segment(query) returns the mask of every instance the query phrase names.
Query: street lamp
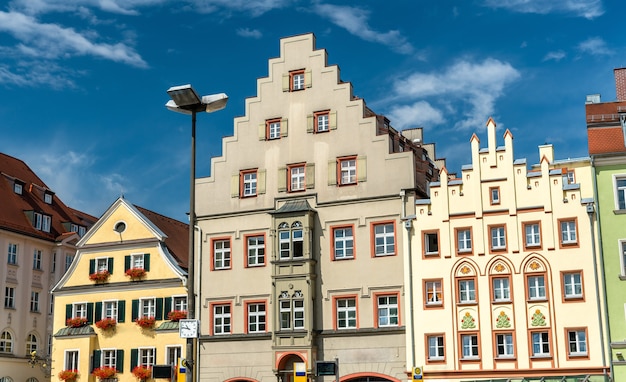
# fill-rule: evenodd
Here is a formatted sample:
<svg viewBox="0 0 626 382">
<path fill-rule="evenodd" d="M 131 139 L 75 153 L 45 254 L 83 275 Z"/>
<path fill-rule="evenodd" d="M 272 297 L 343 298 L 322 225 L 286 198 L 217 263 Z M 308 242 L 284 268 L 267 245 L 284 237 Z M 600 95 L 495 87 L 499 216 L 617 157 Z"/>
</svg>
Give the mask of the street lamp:
<svg viewBox="0 0 626 382">
<path fill-rule="evenodd" d="M 33 368 L 38 365 L 46 377 L 49 377 L 51 374 L 51 360 L 49 356 L 45 357 L 38 356 L 36 349 L 30 353 L 30 359 L 27 360 L 30 365 L 32 369 Z"/>
<path fill-rule="evenodd" d="M 167 92 L 171 99 L 164 105 L 170 110 L 185 114 L 189 114 L 192 116 L 191 137 L 191 160 L 190 183 L 189 231 L 189 249 L 188 263 L 187 298 L 188 318 L 195 321 L 195 305 L 194 240 L 194 231 L 196 215 L 195 212 L 195 173 L 196 145 L 195 141 L 196 123 L 196 116 L 197 112 L 205 112 L 209 113 L 223 109 L 228 101 L 228 96 L 224 93 L 214 94 L 200 97 L 190 84 L 185 85 L 170 87 Z M 194 343 L 196 338 L 187 338 L 186 343 L 186 354 L 185 358 L 186 368 L 186 382 L 193 382 L 194 368 Z"/>
</svg>

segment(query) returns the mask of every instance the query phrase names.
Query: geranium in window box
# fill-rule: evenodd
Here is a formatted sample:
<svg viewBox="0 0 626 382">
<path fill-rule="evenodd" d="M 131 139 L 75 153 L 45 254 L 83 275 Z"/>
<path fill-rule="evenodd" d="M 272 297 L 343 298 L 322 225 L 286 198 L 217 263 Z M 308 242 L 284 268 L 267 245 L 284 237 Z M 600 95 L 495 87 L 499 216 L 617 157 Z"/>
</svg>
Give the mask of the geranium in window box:
<svg viewBox="0 0 626 382">
<path fill-rule="evenodd" d="M 87 319 L 83 317 L 74 317 L 66 320 L 66 326 L 74 328 L 84 327 L 87 323 Z"/>
<path fill-rule="evenodd" d="M 96 322 L 95 321 L 95 326 L 103 330 L 105 330 L 113 328 L 117 325 L 117 323 L 116 319 L 112 318 L 104 318 L 100 320 Z"/>
<path fill-rule="evenodd" d="M 76 370 L 62 370 L 58 375 L 59 379 L 60 379 L 67 382 L 75 382 L 78 376 L 78 371 Z"/>
<path fill-rule="evenodd" d="M 155 317 L 149 316 L 151 317 L 143 316 L 145 317 L 140 317 L 135 320 L 135 321 L 140 327 L 145 328 L 151 328 L 154 326 L 155 322 Z"/>
<path fill-rule="evenodd" d="M 151 367 L 141 366 L 137 366 L 132 370 L 132 374 L 141 381 L 144 381 L 152 376 L 152 371 Z"/>
<path fill-rule="evenodd" d="M 110 276 L 110 274 L 108 270 L 103 270 L 105 271 L 100 271 L 93 273 L 89 275 L 90 280 L 97 282 L 104 282 L 108 280 Z"/>
<path fill-rule="evenodd" d="M 115 377 L 117 373 L 118 372 L 116 368 L 112 367 L 108 367 L 104 366 L 106 367 L 100 367 L 93 370 L 92 374 L 102 380 L 103 379 L 107 379 Z"/>
<path fill-rule="evenodd" d="M 167 316 L 167 319 L 171 321 L 175 321 L 176 322 L 182 319 L 188 318 L 187 317 L 187 311 L 181 310 L 173 310 L 175 311 L 170 311 Z"/>
<path fill-rule="evenodd" d="M 143 278 L 146 274 L 146 270 L 143 268 L 128 268 L 130 269 L 126 270 L 125 275 L 133 279 Z"/>
</svg>

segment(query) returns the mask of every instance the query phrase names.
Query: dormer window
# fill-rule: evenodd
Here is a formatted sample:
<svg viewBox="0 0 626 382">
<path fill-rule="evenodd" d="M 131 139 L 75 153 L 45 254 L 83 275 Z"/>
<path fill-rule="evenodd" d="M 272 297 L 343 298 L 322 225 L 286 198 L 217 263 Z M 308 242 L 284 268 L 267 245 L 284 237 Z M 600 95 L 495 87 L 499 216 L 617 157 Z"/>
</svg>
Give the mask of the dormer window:
<svg viewBox="0 0 626 382">
<path fill-rule="evenodd" d="M 51 193 L 46 191 L 45 193 L 44 191 L 44 202 L 47 204 L 52 204 L 53 198 L 53 194 Z"/>
<path fill-rule="evenodd" d="M 45 232 L 50 232 L 51 226 L 51 216 L 47 215 L 42 215 L 42 221 L 41 230 Z"/>
<path fill-rule="evenodd" d="M 17 194 L 22 195 L 23 189 L 23 183 L 20 182 L 16 180 L 15 182 L 14 180 L 14 192 Z"/>
</svg>

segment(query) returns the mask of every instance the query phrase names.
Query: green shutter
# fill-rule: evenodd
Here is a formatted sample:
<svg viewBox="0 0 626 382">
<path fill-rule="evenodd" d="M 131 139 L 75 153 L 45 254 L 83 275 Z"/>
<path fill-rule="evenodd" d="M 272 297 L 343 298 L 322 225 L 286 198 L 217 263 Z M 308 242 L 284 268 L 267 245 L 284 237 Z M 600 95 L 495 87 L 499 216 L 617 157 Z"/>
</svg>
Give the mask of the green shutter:
<svg viewBox="0 0 626 382">
<path fill-rule="evenodd" d="M 108 265 L 108 272 L 111 274 L 113 274 L 113 271 L 114 259 L 115 258 L 112 257 L 108 258 L 107 267 Z"/>
<path fill-rule="evenodd" d="M 135 299 L 136 300 L 132 300 L 131 317 L 131 319 L 133 322 L 138 318 L 139 314 L 139 300 Z"/>
<path fill-rule="evenodd" d="M 131 364 L 130 370 L 134 369 L 138 364 L 138 349 L 131 349 L 130 362 L 130 366 Z"/>
<path fill-rule="evenodd" d="M 163 311 L 164 299 L 162 298 L 156 298 L 156 312 L 155 319 L 158 320 L 162 320 L 163 318 Z"/>
<path fill-rule="evenodd" d="M 71 304 L 66 304 L 66 320 L 72 318 L 73 312 L 73 305 Z"/>
<path fill-rule="evenodd" d="M 234 198 L 238 198 L 239 196 L 240 189 L 239 188 L 239 182 L 240 176 L 241 175 L 237 174 L 231 176 L 231 197 Z"/>
<path fill-rule="evenodd" d="M 258 170 L 257 173 L 257 195 L 260 194 L 265 194 L 266 192 L 266 170 Z"/>
<path fill-rule="evenodd" d="M 164 299 L 164 315 L 165 313 L 164 319 L 167 317 L 166 314 L 173 310 L 172 305 L 172 299 L 171 297 L 167 297 L 165 298 Z"/>
<path fill-rule="evenodd" d="M 89 259 L 89 273 L 90 275 L 94 273 L 95 273 L 95 259 L 91 259 L 90 261 Z"/>
<path fill-rule="evenodd" d="M 277 180 L 278 186 L 278 192 L 286 192 L 287 190 L 287 180 L 288 174 L 287 169 L 286 167 L 282 167 L 278 169 L 278 182 Z"/>
<path fill-rule="evenodd" d="M 147 253 L 145 254 L 144 255 L 144 270 L 146 271 L 150 271 L 150 255 L 151 254 Z"/>
<path fill-rule="evenodd" d="M 359 156 L 361 157 L 357 157 L 357 180 L 358 182 L 362 182 L 366 181 L 367 177 L 367 164 L 366 157 L 364 156 Z"/>
<path fill-rule="evenodd" d="M 117 320 L 120 324 L 121 323 L 125 322 L 125 300 L 119 300 L 118 303 L 118 316 Z"/>
<path fill-rule="evenodd" d="M 92 371 L 97 368 L 100 367 L 101 363 L 101 350 L 94 350 L 93 353 L 93 360 L 92 364 L 93 366 L 91 371 Z"/>
<path fill-rule="evenodd" d="M 102 319 L 102 309 L 103 303 L 101 302 L 96 302 L 95 305 L 95 320 L 97 321 L 101 319 Z"/>
<path fill-rule="evenodd" d="M 307 115 L 307 133 L 312 133 L 315 131 L 314 120 L 314 115 L 310 114 L 312 115 Z"/>
<path fill-rule="evenodd" d="M 125 273 L 128 269 L 130 269 L 131 262 L 131 258 L 130 255 L 126 255 L 124 261 L 124 269 Z"/>
<path fill-rule="evenodd" d="M 280 128 L 280 134 L 281 138 L 283 137 L 287 137 L 288 135 L 288 122 L 287 118 L 283 118 L 280 122 L 281 123 Z"/>
<path fill-rule="evenodd" d="M 123 373 L 124 369 L 124 350 L 120 349 L 116 350 L 116 368 L 119 373 Z"/>
<path fill-rule="evenodd" d="M 335 160 L 329 160 L 328 165 L 328 185 L 331 186 L 337 185 L 337 161 Z"/>
<path fill-rule="evenodd" d="M 315 165 L 314 163 L 310 163 L 305 165 L 305 180 L 306 184 L 305 186 L 307 190 L 309 189 L 313 189 L 315 185 Z"/>
<path fill-rule="evenodd" d="M 87 302 L 87 324 L 92 324 L 95 322 L 93 321 L 94 315 L 94 303 L 89 302 L 88 304 Z"/>
</svg>

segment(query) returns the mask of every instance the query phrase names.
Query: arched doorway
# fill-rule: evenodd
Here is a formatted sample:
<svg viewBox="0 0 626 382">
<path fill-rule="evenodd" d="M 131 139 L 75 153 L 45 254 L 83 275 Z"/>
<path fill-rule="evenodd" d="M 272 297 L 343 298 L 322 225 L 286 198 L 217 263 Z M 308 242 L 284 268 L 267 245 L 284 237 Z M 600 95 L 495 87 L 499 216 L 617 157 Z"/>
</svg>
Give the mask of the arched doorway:
<svg viewBox="0 0 626 382">
<path fill-rule="evenodd" d="M 288 354 L 281 358 L 278 365 L 278 369 L 276 374 L 279 382 L 293 382 L 294 363 L 304 363 L 305 361 L 300 355 L 296 354 Z M 308 364 L 307 367 L 311 367 Z"/>
<path fill-rule="evenodd" d="M 341 379 L 341 382 L 402 382 L 399 380 L 382 374 L 374 373 L 361 373 L 357 374 L 348 375 Z"/>
</svg>

